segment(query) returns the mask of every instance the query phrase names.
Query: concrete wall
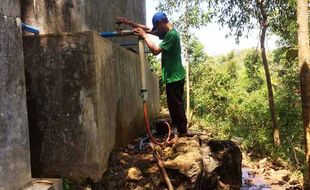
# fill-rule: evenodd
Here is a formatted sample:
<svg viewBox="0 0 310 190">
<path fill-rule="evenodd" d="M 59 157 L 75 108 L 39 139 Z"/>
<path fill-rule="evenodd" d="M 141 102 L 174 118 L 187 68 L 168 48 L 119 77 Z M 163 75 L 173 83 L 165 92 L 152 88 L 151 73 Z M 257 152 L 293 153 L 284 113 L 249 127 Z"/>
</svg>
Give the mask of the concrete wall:
<svg viewBox="0 0 310 190">
<path fill-rule="evenodd" d="M 33 177 L 49 177 L 64 176 L 74 179 L 88 176 L 98 180 L 105 170 L 110 152 L 115 145 L 121 145 L 144 133 L 144 124 L 142 106 L 142 101 L 139 95 L 141 86 L 139 56 L 107 40 L 100 37 L 93 32 L 36 36 L 24 36 L 24 44 L 28 103 L 31 144 L 32 167 Z M 150 114 L 153 118 L 159 113 L 158 78 L 148 71 L 148 83 L 150 87 Z"/>
<path fill-rule="evenodd" d="M 0 190 L 15 190 L 22 186 L 31 179 L 30 170 L 30 161 L 29 144 L 28 127 L 26 105 L 26 98 L 23 55 L 21 30 L 19 25 L 20 9 L 19 0 L 2 0 L 0 3 Z"/>
<path fill-rule="evenodd" d="M 140 135 L 144 132 L 145 124 L 143 113 L 142 100 L 140 96 L 141 85 L 140 64 L 139 56 L 119 46 L 104 39 L 104 44 L 101 37 L 95 34 L 95 48 L 97 59 L 102 61 L 101 65 L 109 63 L 112 64 L 105 67 L 100 67 L 98 81 L 103 81 L 99 87 L 102 95 L 112 98 L 109 102 L 117 100 L 116 124 L 116 136 L 115 147 L 118 147 L 130 142 L 136 137 Z M 159 99 L 159 86 L 158 77 L 147 68 L 147 74 L 148 100 L 148 105 L 150 114 L 150 118 L 156 118 L 160 108 Z M 118 92 L 110 91 L 113 93 L 106 93 L 106 86 L 110 86 L 113 85 L 118 86 Z M 112 75 L 108 81 L 107 78 L 109 74 Z M 110 110 L 102 110 L 102 112 L 108 111 Z M 111 72 L 109 68 L 111 68 L 113 72 Z M 104 99 L 99 99 L 104 101 Z M 100 106 L 104 108 L 106 107 Z"/>
<path fill-rule="evenodd" d="M 22 13 L 23 21 L 39 28 L 42 34 L 50 33 L 69 32 L 75 32 L 92 30 L 95 31 L 113 31 L 116 29 L 115 18 L 117 16 L 121 16 L 129 18 L 141 23 L 145 23 L 145 0 L 57 0 L 59 1 L 51 0 L 21 0 L 22 4 Z"/>
</svg>

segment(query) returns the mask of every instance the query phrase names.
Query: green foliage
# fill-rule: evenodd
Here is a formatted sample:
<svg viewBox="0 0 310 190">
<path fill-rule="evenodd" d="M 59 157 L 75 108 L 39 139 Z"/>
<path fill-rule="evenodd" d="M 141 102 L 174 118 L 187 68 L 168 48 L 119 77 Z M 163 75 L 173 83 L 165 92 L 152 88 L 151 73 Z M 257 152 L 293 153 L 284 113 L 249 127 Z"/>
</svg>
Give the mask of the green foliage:
<svg viewBox="0 0 310 190">
<path fill-rule="evenodd" d="M 247 79 L 248 83 L 246 89 L 247 87 L 247 92 L 252 92 L 256 90 L 258 90 L 262 87 L 263 83 L 264 82 L 262 76 L 261 78 L 262 61 L 259 55 L 259 52 L 254 50 L 251 50 L 246 56 L 244 60 L 244 64 L 246 72 Z"/>
<path fill-rule="evenodd" d="M 300 94 L 298 65 L 297 54 L 297 50 L 293 48 L 281 48 L 273 51 L 274 63 L 274 67 L 277 67 L 277 76 L 280 82 L 276 90 L 276 103 L 278 110 L 279 123 L 281 127 L 281 132 L 283 137 L 283 141 L 284 147 L 289 147 L 289 149 L 282 150 L 292 154 L 292 149 L 295 149 L 296 154 L 293 158 L 297 157 L 300 160 L 304 160 L 302 151 L 303 147 L 303 131 Z"/>
<path fill-rule="evenodd" d="M 190 53 L 190 36 L 191 38 L 190 31 L 191 28 L 199 28 L 206 25 L 210 22 L 211 18 L 211 14 L 210 9 L 206 6 L 201 5 L 207 5 L 204 0 L 162 0 L 158 1 L 158 5 L 157 9 L 166 12 L 169 16 L 170 20 L 174 26 L 180 33 L 185 51 Z M 186 61 L 188 58 L 186 56 Z"/>
<path fill-rule="evenodd" d="M 188 19 L 189 23 L 189 27 L 195 28 L 199 28 L 202 26 L 206 25 L 210 20 L 210 11 L 205 7 L 201 6 L 202 3 L 206 1 L 202 0 L 166 0 L 162 1 L 158 1 L 159 4 L 157 8 L 158 10 L 163 11 L 170 15 L 172 19 L 169 20 L 171 20 L 175 23 L 175 27 L 179 29 L 179 31 L 183 31 L 188 29 L 186 27 L 184 21 Z M 186 3 L 188 3 L 188 5 L 186 8 Z M 188 18 L 185 17 L 187 16 Z"/>
<path fill-rule="evenodd" d="M 192 103 L 194 112 L 201 116 L 207 112 L 208 113 L 213 115 L 217 117 L 221 117 L 226 115 L 226 109 L 228 106 L 229 101 L 227 92 L 231 87 L 231 83 L 232 79 L 227 73 L 228 68 L 227 65 L 223 65 L 227 67 L 223 69 L 218 69 L 215 65 L 209 64 L 211 65 L 201 64 L 192 69 L 192 73 L 195 73 L 191 75 L 191 81 L 193 82 L 192 87 Z M 195 76 L 196 73 L 200 73 L 200 76 Z"/>
<path fill-rule="evenodd" d="M 63 183 L 63 189 L 66 190 L 72 190 L 73 188 L 72 183 L 69 179 L 65 178 L 62 179 Z"/>
<path fill-rule="evenodd" d="M 159 80 L 159 85 L 160 97 L 161 108 L 167 108 L 166 96 L 165 89 L 165 85 L 162 80 L 161 75 L 162 75 L 161 70 L 161 65 L 160 61 L 157 57 L 152 55 L 148 55 L 147 59 L 151 70 L 158 76 Z"/>
<path fill-rule="evenodd" d="M 156 59 L 156 56 L 149 54 L 147 57 L 147 61 L 149 65 L 151 70 L 156 73 L 160 78 L 161 76 L 161 66 L 160 61 L 157 57 Z"/>
<path fill-rule="evenodd" d="M 273 20 L 272 18 L 271 21 L 270 28 L 272 32 L 281 37 L 280 44 L 288 46 L 297 45 L 297 21 L 296 23 L 297 17 L 297 1 L 295 0 L 285 0 L 283 1 L 279 1 L 281 8 L 277 10 L 274 15 L 275 15 Z"/>
<path fill-rule="evenodd" d="M 261 27 L 270 27 L 273 33 L 282 34 L 283 36 L 287 35 L 287 39 L 295 40 L 288 36 L 287 31 L 291 31 L 295 26 L 293 20 L 296 20 L 296 0 L 252 0 L 248 1 L 240 0 L 215 0 L 209 1 L 209 5 L 213 8 L 212 16 L 221 24 L 227 26 L 231 29 L 230 33 L 227 35 L 234 36 L 237 42 L 239 42 L 240 37 L 248 34 L 248 32 L 258 26 Z"/>
<path fill-rule="evenodd" d="M 189 63 L 193 65 L 196 65 L 200 63 L 204 63 L 208 57 L 207 56 L 204 51 L 204 45 L 200 42 L 196 36 L 192 35 L 192 37 L 189 42 Z"/>
<path fill-rule="evenodd" d="M 272 80 L 274 81 L 276 107 L 278 107 L 278 120 L 281 127 L 280 131 L 283 144 L 278 148 L 273 146 L 272 127 L 268 102 L 268 94 L 263 74 L 263 70 L 258 51 L 251 49 L 240 52 L 232 52 L 227 55 L 218 57 L 209 57 L 205 55 L 207 61 L 191 63 L 191 70 L 192 74 L 190 79 L 192 84 L 191 93 L 192 95 L 191 104 L 194 111 L 194 126 L 210 131 L 218 138 L 230 138 L 237 137 L 242 139 L 242 144 L 245 149 L 257 154 L 270 156 L 275 159 L 280 158 L 287 160 L 297 166 L 302 163 L 304 154 L 302 146 L 302 135 L 301 110 L 297 66 L 296 55 L 296 50 L 292 49 L 279 49 L 274 51 L 270 58 L 271 62 L 270 67 L 272 71 Z"/>
</svg>

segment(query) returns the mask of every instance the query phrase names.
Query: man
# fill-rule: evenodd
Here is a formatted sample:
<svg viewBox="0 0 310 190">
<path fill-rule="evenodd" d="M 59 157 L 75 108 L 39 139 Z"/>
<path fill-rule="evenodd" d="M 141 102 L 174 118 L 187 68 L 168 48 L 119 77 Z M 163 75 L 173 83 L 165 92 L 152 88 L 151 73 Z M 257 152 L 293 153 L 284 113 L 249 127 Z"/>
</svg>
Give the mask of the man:
<svg viewBox="0 0 310 190">
<path fill-rule="evenodd" d="M 182 65 L 181 54 L 180 37 L 179 33 L 175 30 L 169 21 L 165 13 L 159 12 L 152 17 L 153 29 L 151 29 L 143 25 L 135 23 L 125 18 L 119 17 L 117 18 L 119 22 L 132 26 L 135 33 L 144 39 L 147 45 L 154 55 L 159 55 L 157 54 L 162 53 L 162 79 L 166 86 L 167 101 L 168 107 L 173 124 L 176 126 L 180 137 L 187 135 L 187 121 L 184 108 L 183 96 L 184 92 L 184 85 L 185 71 Z M 158 36 L 163 40 L 158 46 L 153 43 L 149 37 L 146 32 L 150 32 Z"/>
</svg>

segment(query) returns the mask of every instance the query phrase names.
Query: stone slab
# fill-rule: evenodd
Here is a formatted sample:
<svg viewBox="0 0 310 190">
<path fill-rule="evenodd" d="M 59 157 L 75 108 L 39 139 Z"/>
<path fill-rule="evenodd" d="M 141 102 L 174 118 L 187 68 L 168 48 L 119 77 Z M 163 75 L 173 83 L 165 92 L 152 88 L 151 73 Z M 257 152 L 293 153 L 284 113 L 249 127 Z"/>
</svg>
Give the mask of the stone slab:
<svg viewBox="0 0 310 190">
<path fill-rule="evenodd" d="M 19 190 L 63 190 L 63 184 L 62 179 L 54 179 L 40 178 L 42 179 L 37 178 L 39 179 L 34 179 L 30 182 L 24 187 L 21 189 Z"/>
</svg>

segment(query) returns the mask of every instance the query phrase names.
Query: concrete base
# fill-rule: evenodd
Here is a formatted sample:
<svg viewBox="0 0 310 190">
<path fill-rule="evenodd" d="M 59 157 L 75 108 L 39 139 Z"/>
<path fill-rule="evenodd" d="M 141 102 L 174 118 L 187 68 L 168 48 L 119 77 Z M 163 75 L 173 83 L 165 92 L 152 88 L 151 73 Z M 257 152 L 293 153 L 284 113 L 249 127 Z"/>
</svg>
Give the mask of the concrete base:
<svg viewBox="0 0 310 190">
<path fill-rule="evenodd" d="M 62 179 L 33 179 L 33 180 L 20 190 L 63 190 L 63 186 Z"/>
<path fill-rule="evenodd" d="M 29 36 L 24 37 L 24 45 L 27 91 L 27 99 L 29 118 L 32 171 L 32 177 L 66 177 L 72 180 L 79 180 L 89 176 L 95 180 L 99 180 L 106 169 L 110 152 L 116 144 L 120 146 L 145 133 L 145 124 L 143 114 L 142 100 L 140 96 L 141 82 L 139 56 L 101 37 L 94 32 L 82 32 L 80 33 L 68 33 L 53 35 Z M 158 78 L 148 69 L 147 73 L 148 99 L 148 108 L 150 119 L 156 117 L 159 112 L 159 105 Z"/>
</svg>

